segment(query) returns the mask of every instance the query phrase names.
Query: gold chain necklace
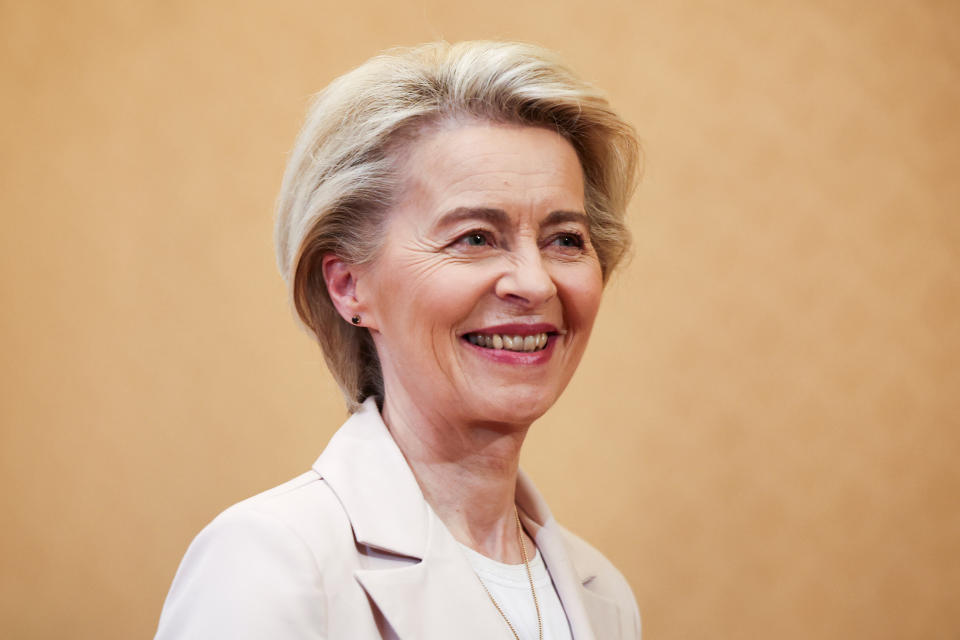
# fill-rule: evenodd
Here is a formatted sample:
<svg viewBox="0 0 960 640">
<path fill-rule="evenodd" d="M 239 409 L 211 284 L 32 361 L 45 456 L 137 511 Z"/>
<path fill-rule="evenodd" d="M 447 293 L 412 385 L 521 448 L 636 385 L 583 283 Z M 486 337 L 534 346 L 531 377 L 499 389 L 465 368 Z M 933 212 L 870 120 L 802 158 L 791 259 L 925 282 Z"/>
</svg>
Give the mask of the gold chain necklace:
<svg viewBox="0 0 960 640">
<path fill-rule="evenodd" d="M 517 509 L 515 505 L 515 515 L 517 527 L 518 540 L 520 544 L 522 558 L 526 569 L 537 616 L 539 640 L 543 640 L 543 631 L 542 620 L 537 596 L 530 566 L 524 544 L 522 528 Z M 498 612 L 506 623 L 516 640 L 520 640 L 519 636 L 511 623 L 489 591 L 481 579 L 480 581 L 481 585 Z"/>
</svg>

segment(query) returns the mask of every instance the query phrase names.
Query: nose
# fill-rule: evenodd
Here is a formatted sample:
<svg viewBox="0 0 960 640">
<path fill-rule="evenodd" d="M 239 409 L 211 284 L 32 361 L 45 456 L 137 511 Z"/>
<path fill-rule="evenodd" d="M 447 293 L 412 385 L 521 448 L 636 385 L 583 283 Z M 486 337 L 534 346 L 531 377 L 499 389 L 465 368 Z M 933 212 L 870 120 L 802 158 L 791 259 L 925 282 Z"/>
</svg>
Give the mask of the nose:
<svg viewBox="0 0 960 640">
<path fill-rule="evenodd" d="M 545 303 L 555 296 L 557 292 L 557 288 L 552 277 L 545 267 L 542 255 L 537 247 L 512 255 L 509 267 L 496 282 L 496 294 L 501 298 L 516 303 L 525 307 L 535 308 Z"/>
</svg>

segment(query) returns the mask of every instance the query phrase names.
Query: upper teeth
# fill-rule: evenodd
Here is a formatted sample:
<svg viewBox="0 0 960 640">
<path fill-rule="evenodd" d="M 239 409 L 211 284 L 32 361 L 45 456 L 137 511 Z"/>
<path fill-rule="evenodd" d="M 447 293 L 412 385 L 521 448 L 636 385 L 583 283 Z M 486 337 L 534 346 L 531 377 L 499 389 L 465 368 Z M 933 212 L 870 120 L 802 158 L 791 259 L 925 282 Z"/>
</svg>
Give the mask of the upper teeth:
<svg viewBox="0 0 960 640">
<path fill-rule="evenodd" d="M 518 335 L 490 334 L 482 334 L 472 333 L 467 335 L 467 339 L 473 344 L 479 346 L 488 348 L 509 350 L 516 351 L 534 351 L 542 349 L 546 346 L 549 336 L 545 333 L 524 336 Z"/>
</svg>

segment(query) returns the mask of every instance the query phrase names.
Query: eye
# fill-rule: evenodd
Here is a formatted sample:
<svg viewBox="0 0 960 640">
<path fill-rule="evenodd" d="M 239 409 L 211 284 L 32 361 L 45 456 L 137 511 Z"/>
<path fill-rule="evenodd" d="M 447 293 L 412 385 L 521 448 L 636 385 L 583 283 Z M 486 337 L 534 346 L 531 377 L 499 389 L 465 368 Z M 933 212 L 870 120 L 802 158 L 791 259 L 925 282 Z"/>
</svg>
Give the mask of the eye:
<svg viewBox="0 0 960 640">
<path fill-rule="evenodd" d="M 473 230 L 464 234 L 457 239 L 453 244 L 463 247 L 487 247 L 495 244 L 491 233 L 485 230 Z"/>
<path fill-rule="evenodd" d="M 584 237 L 577 233 L 565 232 L 555 235 L 551 241 L 554 244 L 562 248 L 569 248 L 582 249 L 584 246 Z"/>
</svg>

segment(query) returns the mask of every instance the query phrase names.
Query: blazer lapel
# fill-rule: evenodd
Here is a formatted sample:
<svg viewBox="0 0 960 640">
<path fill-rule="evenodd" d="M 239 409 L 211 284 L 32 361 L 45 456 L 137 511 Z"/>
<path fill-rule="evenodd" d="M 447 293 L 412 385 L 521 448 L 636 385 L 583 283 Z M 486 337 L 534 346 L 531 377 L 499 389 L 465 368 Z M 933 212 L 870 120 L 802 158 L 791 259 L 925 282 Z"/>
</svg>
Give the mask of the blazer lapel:
<svg viewBox="0 0 960 640">
<path fill-rule="evenodd" d="M 410 469 L 382 420 L 373 398 L 369 398 L 363 404 L 334 435 L 313 467 L 334 491 L 346 511 L 358 543 L 374 547 L 383 551 L 413 558 L 423 558 L 427 540 L 428 506 Z"/>
<path fill-rule="evenodd" d="M 510 637 L 509 631 L 491 603 L 456 541 L 426 502 L 413 474 L 381 419 L 373 399 L 368 399 L 334 436 L 313 467 L 330 486 L 341 502 L 351 523 L 357 543 L 397 557 L 397 563 L 386 563 L 384 568 L 359 569 L 354 572 L 355 578 L 402 640 L 422 640 L 456 638 L 484 640 Z"/>
<path fill-rule="evenodd" d="M 430 520 L 429 531 L 430 539 L 426 555 L 421 562 L 397 569 L 355 571 L 355 576 L 402 640 L 463 638 L 480 640 L 510 638 L 509 631 L 484 592 L 470 565 L 452 537 L 437 517 L 433 516 Z"/>
<path fill-rule="evenodd" d="M 596 637 L 601 639 L 612 638 L 624 638 L 620 623 L 621 617 L 619 604 L 590 590 L 584 586 L 580 593 L 592 630 Z"/>
</svg>

